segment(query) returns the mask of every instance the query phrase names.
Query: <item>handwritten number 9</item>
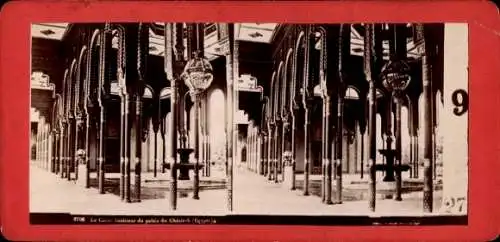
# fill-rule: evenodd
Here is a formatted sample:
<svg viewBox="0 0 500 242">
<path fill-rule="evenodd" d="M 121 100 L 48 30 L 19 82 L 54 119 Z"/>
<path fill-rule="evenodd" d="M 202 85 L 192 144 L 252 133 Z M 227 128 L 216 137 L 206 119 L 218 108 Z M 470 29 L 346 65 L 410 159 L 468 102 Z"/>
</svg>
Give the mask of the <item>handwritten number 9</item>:
<svg viewBox="0 0 500 242">
<path fill-rule="evenodd" d="M 457 89 L 459 90 L 455 90 L 452 94 L 452 101 L 455 106 L 456 106 L 453 111 L 455 115 L 460 116 L 464 114 L 464 113 L 468 111 L 469 100 L 468 95 L 466 91 L 462 89 Z"/>
</svg>

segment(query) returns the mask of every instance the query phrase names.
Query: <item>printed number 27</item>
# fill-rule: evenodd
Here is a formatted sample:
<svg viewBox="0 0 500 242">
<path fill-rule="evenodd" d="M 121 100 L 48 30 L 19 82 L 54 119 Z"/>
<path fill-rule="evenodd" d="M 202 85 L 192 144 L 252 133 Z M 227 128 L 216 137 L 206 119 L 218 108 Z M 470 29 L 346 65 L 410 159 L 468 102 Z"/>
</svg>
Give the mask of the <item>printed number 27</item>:
<svg viewBox="0 0 500 242">
<path fill-rule="evenodd" d="M 455 115 L 460 116 L 467 112 L 468 110 L 469 103 L 469 99 L 468 95 L 466 91 L 462 89 L 457 89 L 459 90 L 455 90 L 452 94 L 452 101 L 455 107 L 453 111 Z"/>
</svg>

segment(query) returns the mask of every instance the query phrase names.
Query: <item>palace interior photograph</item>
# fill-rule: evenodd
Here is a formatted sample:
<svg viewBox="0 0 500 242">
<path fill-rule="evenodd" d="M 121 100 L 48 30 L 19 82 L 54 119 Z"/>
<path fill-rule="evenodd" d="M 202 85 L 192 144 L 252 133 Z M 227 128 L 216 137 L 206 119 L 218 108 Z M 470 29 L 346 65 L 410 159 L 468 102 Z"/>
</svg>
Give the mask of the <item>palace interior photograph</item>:
<svg viewBox="0 0 500 242">
<path fill-rule="evenodd" d="M 442 23 L 367 23 L 297 24 L 275 23 L 139 23 L 33 23 L 31 27 L 30 188 L 30 212 L 69 212 L 79 214 L 200 215 L 253 214 L 342 215 L 370 214 L 419 216 L 462 215 L 467 214 L 467 64 L 467 25 Z"/>
</svg>

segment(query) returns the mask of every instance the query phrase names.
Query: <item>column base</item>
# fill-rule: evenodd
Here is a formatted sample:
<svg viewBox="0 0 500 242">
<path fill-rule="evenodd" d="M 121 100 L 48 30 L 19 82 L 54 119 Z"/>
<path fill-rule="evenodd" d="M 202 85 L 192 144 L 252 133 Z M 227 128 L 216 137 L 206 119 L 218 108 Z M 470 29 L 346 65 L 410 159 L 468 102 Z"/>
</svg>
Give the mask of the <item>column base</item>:
<svg viewBox="0 0 500 242">
<path fill-rule="evenodd" d="M 283 183 L 287 189 L 293 190 L 294 189 L 293 182 L 293 166 L 289 165 L 291 166 L 285 166 L 284 169 L 284 174 L 285 174 L 284 178 Z"/>
<path fill-rule="evenodd" d="M 82 187 L 86 187 L 87 182 L 88 184 L 87 175 L 87 169 L 88 169 L 86 165 L 80 164 L 79 164 L 77 169 L 78 175 L 77 174 L 78 179 L 76 181 L 77 184 Z"/>
</svg>

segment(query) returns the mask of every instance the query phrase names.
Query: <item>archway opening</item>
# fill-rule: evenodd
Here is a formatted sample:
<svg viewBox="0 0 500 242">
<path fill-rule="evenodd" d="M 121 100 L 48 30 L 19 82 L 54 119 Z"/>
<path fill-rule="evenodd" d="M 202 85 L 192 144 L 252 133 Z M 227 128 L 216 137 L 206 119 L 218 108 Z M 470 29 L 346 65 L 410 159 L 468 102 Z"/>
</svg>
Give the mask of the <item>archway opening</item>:
<svg viewBox="0 0 500 242">
<path fill-rule="evenodd" d="M 224 94 L 222 90 L 217 88 L 218 89 L 213 89 L 209 95 L 208 102 L 208 115 L 209 123 L 208 127 L 209 135 L 210 157 L 210 162 L 214 165 L 212 169 L 214 170 L 219 169 L 223 170 L 225 165 L 226 155 L 226 133 L 225 106 L 225 98 Z"/>
</svg>

